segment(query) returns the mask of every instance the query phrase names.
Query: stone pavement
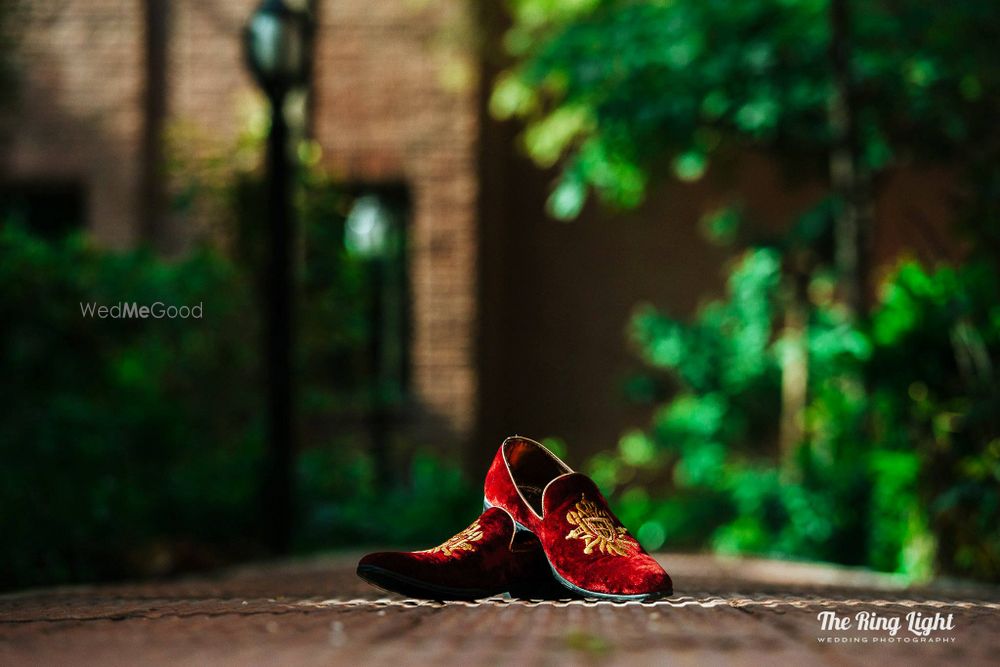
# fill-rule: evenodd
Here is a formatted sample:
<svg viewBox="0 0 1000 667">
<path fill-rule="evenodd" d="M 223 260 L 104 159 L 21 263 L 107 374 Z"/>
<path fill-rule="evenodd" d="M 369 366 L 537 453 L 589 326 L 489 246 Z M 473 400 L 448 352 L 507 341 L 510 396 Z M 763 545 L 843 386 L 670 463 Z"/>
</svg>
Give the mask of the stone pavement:
<svg viewBox="0 0 1000 667">
<path fill-rule="evenodd" d="M 336 556 L 244 567 L 216 574 L 154 583 L 41 589 L 0 596 L 0 666 L 21 665 L 488 665 L 615 665 L 619 664 L 746 665 L 1000 664 L 1000 588 L 957 584 L 908 590 L 894 577 L 832 567 L 761 560 L 722 560 L 704 556 L 659 555 L 674 577 L 676 596 L 656 603 L 615 603 L 578 600 L 521 601 L 499 598 L 473 603 L 420 602 L 389 595 L 368 586 L 352 574 L 357 555 Z M 821 631 L 817 615 L 826 610 L 854 620 L 859 612 L 874 612 L 879 619 L 901 618 L 902 626 L 893 638 L 888 631 Z M 953 630 L 940 630 L 923 639 L 905 629 L 907 613 L 952 616 Z"/>
</svg>

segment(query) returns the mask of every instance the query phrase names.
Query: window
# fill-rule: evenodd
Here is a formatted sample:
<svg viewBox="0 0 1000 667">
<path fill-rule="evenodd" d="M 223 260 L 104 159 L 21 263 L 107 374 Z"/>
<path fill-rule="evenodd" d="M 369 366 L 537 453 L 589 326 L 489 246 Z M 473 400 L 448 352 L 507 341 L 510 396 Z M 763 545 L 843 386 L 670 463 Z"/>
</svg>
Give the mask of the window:
<svg viewBox="0 0 1000 667">
<path fill-rule="evenodd" d="M 34 182 L 0 184 L 0 224 L 13 223 L 22 225 L 29 230 L 45 238 L 56 239 L 84 227 L 86 210 L 84 190 L 79 184 L 55 182 Z"/>
</svg>

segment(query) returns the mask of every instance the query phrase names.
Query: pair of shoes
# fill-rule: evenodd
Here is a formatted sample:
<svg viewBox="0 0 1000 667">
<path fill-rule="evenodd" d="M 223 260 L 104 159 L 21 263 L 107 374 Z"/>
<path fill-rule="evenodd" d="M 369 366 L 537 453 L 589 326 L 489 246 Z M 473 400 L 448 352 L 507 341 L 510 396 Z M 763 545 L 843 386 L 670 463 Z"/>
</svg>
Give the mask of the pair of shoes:
<svg viewBox="0 0 1000 667">
<path fill-rule="evenodd" d="M 516 597 L 551 597 L 554 581 L 576 595 L 613 600 L 649 600 L 673 594 L 670 576 L 635 540 L 612 512 L 593 480 L 573 470 L 546 448 L 533 440 L 516 436 L 503 441 L 486 476 L 483 513 L 473 524 L 436 548 L 415 552 L 382 552 L 365 555 L 356 569 L 361 578 L 380 588 L 413 597 L 436 599 L 474 599 L 506 593 Z"/>
</svg>

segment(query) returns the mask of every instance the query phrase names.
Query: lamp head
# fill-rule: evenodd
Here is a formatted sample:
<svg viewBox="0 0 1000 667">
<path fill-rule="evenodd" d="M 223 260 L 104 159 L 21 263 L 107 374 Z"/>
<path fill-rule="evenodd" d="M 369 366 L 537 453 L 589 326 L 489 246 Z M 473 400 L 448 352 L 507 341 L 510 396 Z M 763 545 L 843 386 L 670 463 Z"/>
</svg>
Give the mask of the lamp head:
<svg viewBox="0 0 1000 667">
<path fill-rule="evenodd" d="M 244 34 L 246 56 L 250 69 L 260 86 L 272 100 L 281 98 L 289 91 L 308 82 L 311 73 L 314 26 L 311 15 L 302 2 L 294 4 L 288 0 L 263 0 L 248 22 Z"/>
</svg>

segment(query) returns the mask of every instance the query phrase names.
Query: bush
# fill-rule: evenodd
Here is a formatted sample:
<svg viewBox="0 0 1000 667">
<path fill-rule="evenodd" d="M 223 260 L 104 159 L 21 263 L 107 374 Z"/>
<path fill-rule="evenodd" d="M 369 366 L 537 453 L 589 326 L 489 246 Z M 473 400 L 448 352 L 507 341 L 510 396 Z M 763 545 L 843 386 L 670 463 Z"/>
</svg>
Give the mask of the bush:
<svg viewBox="0 0 1000 667">
<path fill-rule="evenodd" d="M 0 523 L 5 529 L 0 546 L 0 588 L 166 573 L 262 554 L 259 518 L 264 419 L 263 386 L 259 356 L 261 323 L 252 279 L 237 261 L 206 247 L 177 262 L 162 261 L 143 249 L 119 253 L 96 249 L 79 235 L 50 243 L 10 224 L 0 226 L 0 354 L 0 399 L 5 410 L 0 426 Z M 432 533 L 445 537 L 466 522 L 477 501 L 457 470 L 418 453 L 397 487 L 377 489 L 365 433 L 354 424 L 369 392 L 365 366 L 363 292 L 357 268 L 341 257 L 314 257 L 302 289 L 299 360 L 304 369 L 299 403 L 305 443 L 298 461 L 299 492 L 296 543 L 300 550 L 368 543 L 407 543 Z M 204 319 L 103 319 L 81 315 L 81 304 L 131 302 L 203 305 Z"/>
<path fill-rule="evenodd" d="M 79 236 L 49 244 L 9 224 L 0 228 L 0 308 L 5 324 L 0 335 L 3 372 L 0 389 L 5 415 L 0 424 L 0 448 L 5 463 L 0 470 L 0 509 L 4 525 L 2 585 L 103 578 L 122 570 L 135 549 L 165 535 L 193 540 L 238 541 L 252 534 L 252 517 L 241 512 L 252 500 L 261 447 L 260 405 L 254 393 L 241 389 L 258 383 L 251 347 L 258 326 L 243 279 L 231 264 L 204 250 L 176 264 L 161 263 L 143 251 L 115 254 L 95 250 Z M 121 302 L 203 305 L 205 319 L 103 319 L 81 315 L 82 303 L 112 304 Z"/>
<path fill-rule="evenodd" d="M 1000 286 L 994 266 L 982 262 L 930 272 L 913 261 L 901 262 L 883 284 L 880 298 L 866 324 L 854 326 L 830 296 L 829 281 L 820 275 L 812 279 L 806 336 L 808 395 L 802 416 L 803 435 L 793 452 L 778 452 L 776 426 L 781 420 L 781 370 L 791 342 L 777 320 L 783 308 L 782 257 L 775 249 L 755 248 L 741 256 L 729 278 L 727 298 L 707 305 L 692 323 L 684 323 L 647 307 L 639 309 L 632 322 L 632 341 L 656 373 L 636 383 L 652 395 L 670 396 L 655 412 L 650 429 L 623 435 L 616 452 L 599 455 L 590 462 L 590 469 L 604 489 L 615 493 L 623 518 L 638 527 L 638 538 L 651 548 L 711 545 L 719 551 L 808 558 L 869 566 L 922 578 L 938 570 L 990 579 L 1000 578 L 1000 399 L 993 369 L 1000 355 Z"/>
</svg>

